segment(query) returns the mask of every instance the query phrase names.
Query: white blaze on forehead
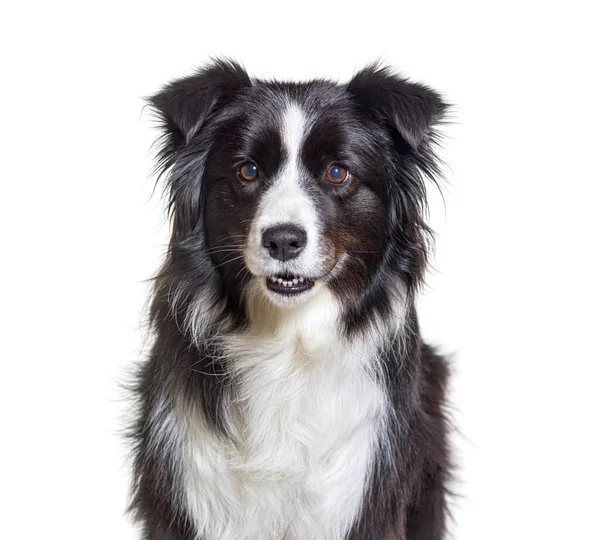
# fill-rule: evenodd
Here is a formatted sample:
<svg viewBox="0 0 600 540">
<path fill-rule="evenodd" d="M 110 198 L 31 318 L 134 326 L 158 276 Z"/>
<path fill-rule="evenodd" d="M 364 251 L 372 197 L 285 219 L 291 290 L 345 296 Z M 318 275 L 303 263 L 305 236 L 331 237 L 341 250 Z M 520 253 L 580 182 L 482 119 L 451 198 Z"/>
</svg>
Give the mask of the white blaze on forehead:
<svg viewBox="0 0 600 540">
<path fill-rule="evenodd" d="M 306 128 L 306 116 L 298 104 L 289 103 L 283 115 L 281 130 L 281 136 L 286 157 L 273 185 L 265 194 L 261 203 L 258 217 L 263 228 L 282 223 L 293 223 L 307 229 L 306 222 L 314 212 L 312 203 L 307 196 L 301 185 L 302 165 L 300 153 L 301 154 Z"/>
<path fill-rule="evenodd" d="M 298 105 L 291 103 L 288 107 L 284 114 L 283 128 L 281 133 L 284 146 L 288 155 L 288 160 L 296 166 L 300 160 L 300 154 L 305 134 L 306 119 L 304 113 Z"/>
</svg>

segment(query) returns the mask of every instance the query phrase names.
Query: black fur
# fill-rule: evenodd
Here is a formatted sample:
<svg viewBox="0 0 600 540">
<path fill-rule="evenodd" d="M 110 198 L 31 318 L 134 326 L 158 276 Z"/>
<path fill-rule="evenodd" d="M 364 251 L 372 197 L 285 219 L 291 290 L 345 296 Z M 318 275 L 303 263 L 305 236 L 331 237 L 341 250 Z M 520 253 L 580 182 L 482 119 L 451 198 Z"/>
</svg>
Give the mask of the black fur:
<svg viewBox="0 0 600 540">
<path fill-rule="evenodd" d="M 146 540 L 193 540 L 192 522 L 176 501 L 184 473 L 176 450 L 178 433 L 159 433 L 160 421 L 173 412 L 175 398 L 200 408 L 214 429 L 226 434 L 224 388 L 232 384 L 225 360 L 218 360 L 219 333 L 243 331 L 248 322 L 243 290 L 251 277 L 245 266 L 240 245 L 227 239 L 247 236 L 250 221 L 261 194 L 285 157 L 277 130 L 278 100 L 283 96 L 302 102 L 318 119 L 305 142 L 302 159 L 313 178 L 320 178 L 324 167 L 332 161 L 343 162 L 358 180 L 344 191 L 316 182 L 306 187 L 320 212 L 331 248 L 330 261 L 333 266 L 343 251 L 352 254 L 352 260 L 326 284 L 344 304 L 342 327 L 350 340 L 376 319 L 387 339 L 377 354 L 382 365 L 380 380 L 391 402 L 386 440 L 393 445 L 378 452 L 361 513 L 347 538 L 355 540 L 441 540 L 445 534 L 447 489 L 450 466 L 444 403 L 448 372 L 446 361 L 421 340 L 413 299 L 425 274 L 431 232 L 424 221 L 427 177 L 434 181 L 439 173 L 434 148 L 438 137 L 434 127 L 442 121 L 447 107 L 436 93 L 423 85 L 412 83 L 375 64 L 364 69 L 345 85 L 320 80 L 297 84 L 251 80 L 239 65 L 226 61 L 218 61 L 192 76 L 173 82 L 149 100 L 164 129 L 158 167 L 168 174 L 167 190 L 172 221 L 172 235 L 165 264 L 157 277 L 150 317 L 155 338 L 152 352 L 138 373 L 136 391 L 140 408 L 132 432 L 134 443 L 134 478 L 132 508 L 136 520 L 143 525 Z M 394 292 L 393 284 L 400 282 L 406 287 L 407 320 L 401 332 L 387 332 Z M 201 329 L 204 341 L 196 339 L 186 318 L 199 290 L 205 291 L 204 300 L 213 317 Z M 255 156 L 265 179 L 262 186 L 246 186 L 237 181 L 233 171 L 248 155 Z M 229 245 L 232 251 L 222 252 L 219 248 Z"/>
</svg>

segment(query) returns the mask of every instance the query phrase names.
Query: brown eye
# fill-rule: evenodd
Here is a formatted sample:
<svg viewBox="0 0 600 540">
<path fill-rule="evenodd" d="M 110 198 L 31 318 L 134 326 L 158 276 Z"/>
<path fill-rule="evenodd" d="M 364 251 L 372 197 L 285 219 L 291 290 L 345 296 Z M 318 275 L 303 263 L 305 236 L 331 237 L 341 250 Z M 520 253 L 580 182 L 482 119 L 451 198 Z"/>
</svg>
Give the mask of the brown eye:
<svg viewBox="0 0 600 540">
<path fill-rule="evenodd" d="M 347 169 L 339 165 L 331 165 L 328 169 L 326 173 L 326 179 L 331 182 L 335 184 L 340 184 L 346 181 L 350 176 L 350 175 Z"/>
<path fill-rule="evenodd" d="M 242 179 L 246 181 L 253 181 L 257 178 L 258 174 L 258 169 L 255 163 L 248 162 L 242 165 L 239 170 L 239 174 Z"/>
</svg>

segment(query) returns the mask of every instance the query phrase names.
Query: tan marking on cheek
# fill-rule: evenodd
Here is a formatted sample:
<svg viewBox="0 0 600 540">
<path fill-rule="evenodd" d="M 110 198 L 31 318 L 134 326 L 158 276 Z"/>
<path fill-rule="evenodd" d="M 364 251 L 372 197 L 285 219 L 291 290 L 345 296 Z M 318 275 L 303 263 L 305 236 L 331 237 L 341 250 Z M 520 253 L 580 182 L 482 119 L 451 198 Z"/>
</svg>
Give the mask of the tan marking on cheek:
<svg viewBox="0 0 600 540">
<path fill-rule="evenodd" d="M 324 258 L 326 270 L 327 273 L 332 270 L 339 261 L 346 251 L 346 247 L 352 239 L 352 232 L 342 229 L 340 230 L 334 230 L 324 234 L 322 240 L 327 246 L 327 251 Z"/>
</svg>

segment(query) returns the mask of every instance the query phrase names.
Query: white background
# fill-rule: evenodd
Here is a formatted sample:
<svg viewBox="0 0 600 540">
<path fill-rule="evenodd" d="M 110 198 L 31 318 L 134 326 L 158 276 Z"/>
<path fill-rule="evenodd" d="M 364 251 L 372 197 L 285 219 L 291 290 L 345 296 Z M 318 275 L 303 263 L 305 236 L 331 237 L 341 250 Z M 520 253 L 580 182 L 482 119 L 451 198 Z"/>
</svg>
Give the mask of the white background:
<svg viewBox="0 0 600 540">
<path fill-rule="evenodd" d="M 228 55 L 243 62 L 253 76 L 302 79 L 318 75 L 346 81 L 362 64 L 380 57 L 399 70 L 442 91 L 455 106 L 455 124 L 448 128 L 444 157 L 448 164 L 445 210 L 440 196 L 432 192 L 432 223 L 439 233 L 435 265 L 420 305 L 424 335 L 454 357 L 453 401 L 459 434 L 454 437 L 459 469 L 453 533 L 458 540 L 600 539 L 597 523 L 600 446 L 598 440 L 599 231 L 599 142 L 598 18 L 592 2 L 409 2 L 347 2 L 208 2 L 152 4 L 148 2 L 22 2 L 1 8 L 0 228 L 1 242 L 0 507 L 3 539 L 132 539 L 138 537 L 124 515 L 127 493 L 126 446 L 119 440 L 120 418 L 127 408 L 117 385 L 140 355 L 143 308 L 148 279 L 159 265 L 167 235 L 159 194 L 153 194 L 151 143 L 156 135 L 141 100 L 171 78 L 186 74 L 213 55 Z"/>
</svg>

